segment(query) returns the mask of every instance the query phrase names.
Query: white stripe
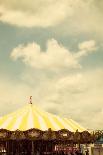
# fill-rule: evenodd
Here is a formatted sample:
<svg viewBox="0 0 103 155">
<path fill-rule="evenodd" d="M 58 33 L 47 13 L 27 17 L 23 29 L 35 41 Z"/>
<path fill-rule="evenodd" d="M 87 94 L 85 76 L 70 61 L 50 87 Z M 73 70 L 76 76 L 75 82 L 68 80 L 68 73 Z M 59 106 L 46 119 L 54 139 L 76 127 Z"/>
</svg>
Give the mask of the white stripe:
<svg viewBox="0 0 103 155">
<path fill-rule="evenodd" d="M 39 112 L 43 113 L 42 116 L 43 114 L 46 118 L 48 115 L 48 118 L 54 126 L 54 127 L 56 130 L 56 131 L 61 129 L 61 127 L 57 124 L 53 118 L 53 117 L 58 119 L 59 122 L 63 125 L 65 129 L 67 129 L 71 131 L 74 131 L 73 128 L 68 125 L 68 123 L 64 122 L 63 119 L 62 119 L 56 115 L 51 114 L 47 112 L 43 112 L 39 110 Z"/>
<path fill-rule="evenodd" d="M 14 125 L 11 129 L 12 131 L 15 130 L 19 129 L 20 123 L 21 125 L 22 117 L 22 116 L 18 118 L 17 119 Z"/>
<path fill-rule="evenodd" d="M 43 117 L 39 115 L 40 111 L 39 113 L 35 111 L 33 111 L 38 119 L 40 125 L 40 129 L 45 131 L 45 130 L 49 129 L 48 128 L 45 121 L 44 121 Z"/>
<path fill-rule="evenodd" d="M 71 124 L 71 127 L 72 125 L 75 130 L 73 131 L 79 130 L 77 131 L 81 131 L 82 130 L 78 129 L 77 124 L 75 124 L 75 123 L 70 120 L 72 119 L 69 119 L 65 118 L 66 121 Z"/>
<path fill-rule="evenodd" d="M 61 129 L 59 125 L 55 122 L 52 116 L 49 116 L 48 118 L 53 126 L 54 126 L 55 130 L 56 131 Z"/>
<path fill-rule="evenodd" d="M 32 109 L 30 109 L 28 119 L 27 125 L 27 129 L 34 128 L 33 118 Z"/>
<path fill-rule="evenodd" d="M 74 120 L 70 119 L 70 121 L 76 125 L 80 128 L 81 128 L 81 130 L 79 129 L 77 130 L 82 131 L 87 130 L 81 126 L 76 122 Z"/>
<path fill-rule="evenodd" d="M 41 118 L 44 119 L 42 118 L 42 115 L 43 115 L 43 117 L 44 117 L 49 120 L 48 121 L 50 121 L 51 124 L 53 124 L 54 127 L 55 129 L 55 130 L 59 130 L 62 129 L 60 128 L 57 123 L 55 123 L 55 121 L 54 121 L 53 117 L 55 116 L 47 112 L 43 112 L 43 111 L 38 110 L 40 114 L 41 113 L 41 116 L 39 114 L 37 114 L 38 115 L 38 117 L 41 117 Z M 48 128 L 51 128 L 51 126 L 49 127 L 46 126 L 46 127 L 44 127 L 44 130 L 47 130 Z M 47 124 L 46 123 L 43 119 L 45 125 Z M 41 124 L 40 124 L 41 125 Z M 42 127 L 41 128 L 42 128 Z M 46 129 L 45 129 L 46 128 Z"/>
<path fill-rule="evenodd" d="M 17 118 L 15 123 L 11 130 L 13 130 L 11 131 L 15 130 L 19 129 L 20 126 L 23 118 L 26 114 L 28 112 L 25 112 L 25 113 L 21 115 Z"/>
<path fill-rule="evenodd" d="M 69 124 L 68 124 L 62 120 L 62 119 L 57 116 L 56 118 L 57 118 L 64 127 L 66 129 L 71 130 L 69 131 L 74 131 L 73 128 L 70 127 Z"/>
<path fill-rule="evenodd" d="M 3 123 L 2 124 L 0 127 L 0 129 L 3 129 L 1 128 L 6 129 L 8 125 L 13 118 L 14 117 L 8 117 L 10 118 L 6 118 L 8 119 Z"/>
<path fill-rule="evenodd" d="M 40 115 L 39 117 L 38 117 L 41 129 L 41 130 L 45 130 L 43 131 L 48 130 L 48 128 L 45 121 L 44 120 Z"/>
<path fill-rule="evenodd" d="M 28 115 L 26 127 L 27 128 L 23 130 L 26 130 L 31 128 L 35 128 L 36 126 L 36 122 L 34 122 L 33 118 L 37 117 L 38 121 L 40 125 L 40 129 L 43 130 L 48 130 L 48 128 L 51 128 L 47 126 L 47 121 L 46 123 L 45 118 L 51 123 L 55 130 L 60 130 L 61 128 L 57 122 L 56 123 L 55 118 L 63 125 L 65 129 L 67 129 L 71 131 L 75 131 L 74 130 L 73 128 L 78 129 L 80 131 L 86 130 L 77 123 L 74 121 L 73 120 L 64 118 L 64 119 L 61 118 L 55 115 L 45 112 L 41 110 L 40 110 L 32 105 L 29 105 L 25 107 L 20 110 L 17 111 L 8 115 L 7 114 L 7 119 L 4 121 L 0 127 L 1 128 L 7 129 L 6 128 L 8 127 L 9 123 L 13 123 L 10 121 L 15 120 L 15 122 L 13 126 L 13 128 L 11 125 L 11 130 L 15 130 L 20 128 L 21 123 L 26 123 L 22 121 L 24 120 L 23 119 L 26 114 Z M 2 120 L 5 117 L 0 117 L 1 122 Z M 81 128 L 81 130 L 80 130 L 77 128 Z M 70 120 L 70 124 L 69 126 L 69 122 Z M 68 122 L 67 124 L 66 119 Z M 73 127 L 72 126 L 73 124 Z"/>
<path fill-rule="evenodd" d="M 77 129 L 77 126 L 73 123 L 69 120 L 71 119 L 64 118 L 65 122 L 66 120 L 68 125 L 69 123 L 70 125 L 73 129 L 74 133 Z"/>
</svg>

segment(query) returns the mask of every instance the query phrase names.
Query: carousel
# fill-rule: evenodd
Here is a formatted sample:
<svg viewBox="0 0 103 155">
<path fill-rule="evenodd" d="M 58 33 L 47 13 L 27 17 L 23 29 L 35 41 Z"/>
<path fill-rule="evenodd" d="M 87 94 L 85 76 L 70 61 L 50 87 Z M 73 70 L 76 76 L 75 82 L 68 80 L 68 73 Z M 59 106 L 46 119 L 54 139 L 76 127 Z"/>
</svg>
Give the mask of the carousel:
<svg viewBox="0 0 103 155">
<path fill-rule="evenodd" d="M 92 135 L 84 128 L 78 124 L 78 123 L 71 119 L 65 118 L 61 118 L 58 116 L 43 111 L 39 108 L 32 104 L 31 97 L 30 99 L 30 103 L 25 106 L 21 109 L 7 115 L 0 118 L 0 154 L 5 155 L 33 155 L 38 154 L 36 155 L 53 154 L 66 154 L 71 151 L 75 151 L 74 152 L 78 151 L 80 144 L 84 144 L 91 143 L 93 140 Z"/>
</svg>

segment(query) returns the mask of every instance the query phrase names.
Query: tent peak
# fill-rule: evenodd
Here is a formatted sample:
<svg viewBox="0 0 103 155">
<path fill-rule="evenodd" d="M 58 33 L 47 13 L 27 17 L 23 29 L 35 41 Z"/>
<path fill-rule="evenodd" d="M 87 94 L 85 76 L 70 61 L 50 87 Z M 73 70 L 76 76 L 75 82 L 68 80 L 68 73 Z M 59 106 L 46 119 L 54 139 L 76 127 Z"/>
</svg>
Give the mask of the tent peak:
<svg viewBox="0 0 103 155">
<path fill-rule="evenodd" d="M 29 100 L 29 104 L 32 104 L 32 96 L 30 96 Z"/>
</svg>

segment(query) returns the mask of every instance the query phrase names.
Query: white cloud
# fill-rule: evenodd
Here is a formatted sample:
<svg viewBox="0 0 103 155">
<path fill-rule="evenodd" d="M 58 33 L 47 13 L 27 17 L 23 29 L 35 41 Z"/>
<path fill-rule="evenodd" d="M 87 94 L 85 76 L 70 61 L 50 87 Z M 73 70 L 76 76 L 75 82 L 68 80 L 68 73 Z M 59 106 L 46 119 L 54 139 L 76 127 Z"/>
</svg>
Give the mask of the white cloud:
<svg viewBox="0 0 103 155">
<path fill-rule="evenodd" d="M 76 3 L 72 3 L 71 0 L 68 3 L 68 0 L 65 0 L 65 2 L 62 0 L 56 0 L 58 1 L 52 0 L 44 0 L 46 1 L 38 0 L 34 0 L 36 1 L 30 0 L 22 0 L 22 3 L 18 3 L 18 1 L 16 1 L 10 0 L 8 4 L 8 1 L 1 1 L 0 4 L 1 4 L 0 7 L 1 16 L 0 19 L 1 21 L 9 23 L 14 25 L 28 27 L 39 26 L 46 27 L 55 25 L 59 23 L 64 20 L 67 16 L 67 9 L 70 16 L 73 12 L 73 11 L 72 7 L 69 6 L 72 4 L 74 8 L 75 4 Z"/>
<path fill-rule="evenodd" d="M 82 43 L 79 44 L 79 49 L 82 50 L 86 50 L 91 51 L 96 49 L 95 46 L 95 41 L 93 40 L 89 40 L 91 41 L 86 41 Z"/>
<path fill-rule="evenodd" d="M 90 41 L 85 41 L 79 44 L 78 46 L 80 50 L 76 55 L 76 57 L 79 57 L 77 58 L 84 56 L 88 55 L 88 54 L 93 52 L 96 51 L 97 47 L 96 46 L 96 42 L 93 40 L 88 40 Z"/>
<path fill-rule="evenodd" d="M 42 50 L 38 44 L 34 43 L 30 43 L 25 46 L 24 45 L 20 45 L 14 49 L 13 50 L 11 53 L 11 58 L 15 60 L 17 59 L 21 59 L 24 63 L 29 65 L 35 68 L 42 68 L 46 69 L 46 68 L 50 69 L 73 68 L 79 68 L 82 66 L 79 63 L 79 58 L 86 55 L 91 52 L 95 50 L 96 48 L 95 41 L 92 40 L 84 42 L 80 44 L 79 43 L 79 47 L 80 51 L 79 52 L 75 52 L 75 54 L 67 49 L 62 45 L 57 42 L 56 40 L 52 39 L 47 42 L 47 47 L 46 51 L 42 51 Z"/>
<path fill-rule="evenodd" d="M 80 89 L 80 92 L 83 87 L 82 79 L 83 78 L 81 73 L 80 75 L 78 72 L 78 74 L 66 76 L 67 77 L 62 77 L 56 84 L 56 88 L 59 89 L 60 88 L 61 89 L 70 88 L 70 90 L 69 91 L 75 90 L 73 89 L 75 88 L 78 92 Z M 81 82 L 81 86 L 80 84 Z"/>
<path fill-rule="evenodd" d="M 22 73 L 22 77 L 21 81 L 16 81 L 16 82 L 9 79 L 3 77 L 2 79 L 0 76 L 0 95 L 1 93 L 0 102 L 0 115 L 4 114 L 17 109 L 24 105 L 28 102 L 28 98 L 31 94 L 33 97 L 33 104 L 36 104 L 45 110 L 59 115 L 62 117 L 69 117 L 75 120 L 79 123 L 83 125 L 87 128 L 102 129 L 103 106 L 103 102 L 102 98 L 103 92 L 103 69 L 99 69 L 90 71 L 86 72 L 83 72 L 71 74 L 68 71 L 65 75 L 65 72 L 62 73 L 55 76 L 53 72 L 51 78 L 49 70 L 47 73 L 34 70 L 28 71 L 27 69 L 26 71 Z"/>
<path fill-rule="evenodd" d="M 102 13 L 103 7 L 103 2 L 98 2 L 98 0 L 86 0 L 88 1 L 80 0 L 74 0 L 76 1 L 70 0 L 64 0 L 38 0 L 32 1 L 34 0 L 23 0 L 20 3 L 16 0 L 8 0 L 10 1 L 4 0 L 0 0 L 0 21 L 6 23 L 21 27 L 50 27 L 50 26 L 54 27 L 53 31 L 56 33 L 61 33 L 59 34 L 66 35 L 72 33 L 72 35 L 75 35 L 79 33 L 88 33 L 97 36 L 98 36 L 100 40 L 102 37 L 103 31 L 102 27 L 103 27 Z"/>
<path fill-rule="evenodd" d="M 35 43 L 31 44 L 27 44 L 26 46 L 22 45 L 16 48 L 12 51 L 11 55 L 13 59 L 20 59 L 27 64 L 32 66 L 31 71 L 27 71 L 22 74 L 22 81 L 28 86 L 34 97 L 34 101 L 40 104 L 41 107 L 49 112 L 51 112 L 59 115 L 62 117 L 70 117 L 83 125 L 87 128 L 96 129 L 102 128 L 102 121 L 101 117 L 103 117 L 102 99 L 103 89 L 103 82 L 102 84 L 103 73 L 102 69 L 96 69 L 88 71 L 74 72 L 73 73 L 69 72 L 69 69 L 75 67 L 74 63 L 69 64 L 70 60 L 75 60 L 78 65 L 80 66 L 79 60 L 90 53 L 96 51 L 96 44 L 94 40 L 86 41 L 79 44 L 78 45 L 79 50 L 76 52 L 72 52 L 68 50 L 56 41 L 53 39 L 48 41 L 46 51 L 42 51 L 39 45 Z M 68 59 L 68 65 L 65 64 L 65 59 Z M 50 70 L 50 68 L 54 69 L 59 68 L 62 70 Z M 65 67 L 69 67 L 68 71 L 64 69 Z M 41 70 L 49 68 L 47 70 Z"/>
<path fill-rule="evenodd" d="M 25 46 L 22 45 L 16 48 L 12 51 L 11 56 L 14 60 L 20 58 L 21 58 L 24 63 L 28 64 L 33 67 L 36 68 L 50 68 L 48 69 L 55 68 L 53 69 L 58 68 L 66 67 L 77 68 L 79 65 L 77 61 L 73 56 L 70 51 L 66 49 L 66 48 L 59 44 L 58 43 L 56 40 L 52 39 L 47 42 L 47 50 L 45 52 L 41 50 L 40 46 L 35 43 L 27 44 L 29 45 Z"/>
<path fill-rule="evenodd" d="M 77 45 L 77 51 L 71 51 L 62 45 L 58 43 L 55 39 L 52 39 L 47 42 L 46 50 L 44 52 L 41 48 L 37 43 L 29 43 L 26 45 L 20 45 L 11 51 L 11 58 L 15 60 L 19 59 L 27 65 L 30 65 L 29 71 L 23 71 L 22 75 L 20 75 L 21 81 L 12 82 L 14 81 L 3 78 L 0 77 L 0 115 L 20 107 L 28 101 L 27 97 L 32 94 L 33 98 L 33 102 L 38 104 L 44 109 L 49 111 L 66 117 L 70 117 L 74 119 L 83 125 L 88 128 L 102 128 L 103 106 L 103 98 L 102 100 L 103 92 L 103 69 L 97 70 L 91 70 L 87 72 L 82 72 L 78 73 L 76 69 L 76 73 L 70 74 L 69 69 L 79 68 L 82 67 L 80 63 L 80 59 L 95 51 L 97 49 L 95 41 L 91 40 L 83 42 Z M 16 0 L 0 0 L 0 21 L 22 27 L 40 27 L 57 26 L 54 29 L 55 33 L 62 33 L 67 35 L 68 32 L 75 34 L 82 32 L 89 32 L 90 35 L 93 32 L 101 37 L 102 37 L 103 28 L 102 11 L 102 1 L 100 6 L 98 6 L 99 2 L 94 6 L 94 0 L 89 0 L 85 1 L 81 0 L 55 0 L 34 0 L 23 0 L 20 2 Z M 65 68 L 67 69 L 65 72 Z"/>
<path fill-rule="evenodd" d="M 16 110 L 16 108 L 21 107 L 28 102 L 28 98 L 31 94 L 31 90 L 30 87 L 29 87 L 24 83 L 21 84 L 21 83 L 14 82 L 13 80 L 7 78 L 7 76 L 0 76 L 0 95 L 1 93 L 0 100 L 0 116 L 1 116 L 10 112 Z"/>
<path fill-rule="evenodd" d="M 51 112 L 56 113 L 62 116 L 66 117 L 70 117 L 77 121 L 83 125 L 87 128 L 96 129 L 102 129 L 102 124 L 103 110 L 102 106 L 103 106 L 102 100 L 103 88 L 102 77 L 103 79 L 103 73 L 102 69 L 98 69 L 96 70 L 72 75 L 68 74 L 64 76 L 64 75 L 61 76 L 57 78 L 47 80 L 43 81 L 43 85 L 41 85 L 39 90 L 38 92 L 40 100 L 39 102 L 40 102 L 43 108 Z M 42 102 L 41 100 L 42 97 Z"/>
</svg>

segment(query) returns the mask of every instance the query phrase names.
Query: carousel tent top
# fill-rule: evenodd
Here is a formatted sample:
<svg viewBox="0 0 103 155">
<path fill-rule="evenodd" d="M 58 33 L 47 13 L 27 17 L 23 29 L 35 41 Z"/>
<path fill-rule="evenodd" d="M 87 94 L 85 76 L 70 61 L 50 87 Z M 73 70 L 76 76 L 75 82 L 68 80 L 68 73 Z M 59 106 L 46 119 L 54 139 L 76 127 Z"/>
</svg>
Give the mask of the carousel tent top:
<svg viewBox="0 0 103 155">
<path fill-rule="evenodd" d="M 21 109 L 9 114 L 4 116 L 0 118 L 0 129 L 6 129 L 11 131 L 18 130 L 24 131 L 27 130 L 34 128 L 37 129 L 44 131 L 49 129 L 50 127 L 53 131 L 57 131 L 63 129 L 67 129 L 73 132 L 75 132 L 77 130 L 81 132 L 85 130 L 87 130 L 81 126 L 77 123 L 71 119 L 63 118 L 61 118 L 57 116 L 41 110 L 35 106 L 31 104 L 28 104 L 22 108 Z"/>
</svg>

